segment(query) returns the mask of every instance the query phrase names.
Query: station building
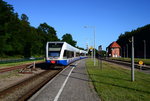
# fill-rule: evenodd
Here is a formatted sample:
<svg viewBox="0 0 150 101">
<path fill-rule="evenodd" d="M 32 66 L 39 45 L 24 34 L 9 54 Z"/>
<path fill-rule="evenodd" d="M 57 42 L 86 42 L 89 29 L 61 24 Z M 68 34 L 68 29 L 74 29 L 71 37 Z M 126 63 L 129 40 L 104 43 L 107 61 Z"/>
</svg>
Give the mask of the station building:
<svg viewBox="0 0 150 101">
<path fill-rule="evenodd" d="M 113 42 L 108 46 L 106 50 L 107 50 L 107 55 L 110 57 L 120 57 L 120 52 L 121 48 L 119 44 L 118 43 L 114 41 L 115 42 Z"/>
</svg>

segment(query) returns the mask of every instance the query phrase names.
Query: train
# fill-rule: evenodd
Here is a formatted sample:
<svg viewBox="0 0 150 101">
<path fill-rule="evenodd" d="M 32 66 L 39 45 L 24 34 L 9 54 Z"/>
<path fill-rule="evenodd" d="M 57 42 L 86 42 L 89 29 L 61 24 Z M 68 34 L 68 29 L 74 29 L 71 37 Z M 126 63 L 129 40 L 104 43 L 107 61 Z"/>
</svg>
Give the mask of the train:
<svg viewBox="0 0 150 101">
<path fill-rule="evenodd" d="M 71 63 L 77 60 L 87 58 L 87 51 L 83 50 L 81 50 L 72 46 L 66 42 L 47 42 L 46 47 L 46 63 L 49 64 L 58 65 L 62 65 L 66 66 Z"/>
</svg>

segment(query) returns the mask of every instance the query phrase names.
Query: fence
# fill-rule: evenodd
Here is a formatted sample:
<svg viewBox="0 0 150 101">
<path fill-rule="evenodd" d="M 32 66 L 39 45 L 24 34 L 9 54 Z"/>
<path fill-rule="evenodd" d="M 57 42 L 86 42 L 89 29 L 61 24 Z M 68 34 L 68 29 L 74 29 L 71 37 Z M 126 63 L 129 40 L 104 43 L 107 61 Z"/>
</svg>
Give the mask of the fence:
<svg viewBox="0 0 150 101">
<path fill-rule="evenodd" d="M 0 64 L 12 63 L 21 62 L 30 61 L 41 60 L 45 58 L 40 57 L 42 58 L 31 58 L 33 59 L 28 58 L 18 59 L 0 59 Z"/>
</svg>

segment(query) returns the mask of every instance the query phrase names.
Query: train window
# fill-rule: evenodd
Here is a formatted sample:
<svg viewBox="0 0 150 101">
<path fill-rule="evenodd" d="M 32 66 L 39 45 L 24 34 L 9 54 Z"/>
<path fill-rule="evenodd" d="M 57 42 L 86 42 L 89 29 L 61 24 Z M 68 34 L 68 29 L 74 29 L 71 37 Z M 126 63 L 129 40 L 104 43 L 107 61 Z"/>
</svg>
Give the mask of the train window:
<svg viewBox="0 0 150 101">
<path fill-rule="evenodd" d="M 74 57 L 74 52 L 66 50 L 65 49 L 63 57 L 66 58 L 70 58 Z"/>
<path fill-rule="evenodd" d="M 76 55 L 76 57 L 80 56 L 80 53 L 77 52 Z"/>
<path fill-rule="evenodd" d="M 49 51 L 48 54 L 49 57 L 59 57 L 60 55 L 60 51 Z"/>
<path fill-rule="evenodd" d="M 65 58 L 67 58 L 67 51 L 65 49 L 63 56 Z"/>
<path fill-rule="evenodd" d="M 74 52 L 71 52 L 71 57 L 74 57 Z"/>
<path fill-rule="evenodd" d="M 86 54 L 85 53 L 81 53 L 80 56 L 85 56 Z"/>
<path fill-rule="evenodd" d="M 48 46 L 48 56 L 51 57 L 59 57 L 60 55 L 60 53 L 63 43 L 49 43 Z"/>
</svg>

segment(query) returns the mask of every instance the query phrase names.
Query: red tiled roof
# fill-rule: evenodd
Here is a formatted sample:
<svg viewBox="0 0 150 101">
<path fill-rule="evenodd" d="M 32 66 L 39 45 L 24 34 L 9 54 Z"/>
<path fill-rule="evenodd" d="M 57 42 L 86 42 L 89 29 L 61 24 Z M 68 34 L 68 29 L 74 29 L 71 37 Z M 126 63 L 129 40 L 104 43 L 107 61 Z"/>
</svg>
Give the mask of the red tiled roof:
<svg viewBox="0 0 150 101">
<path fill-rule="evenodd" d="M 120 45 L 115 42 L 112 42 L 109 47 L 112 48 L 121 48 Z"/>
</svg>

